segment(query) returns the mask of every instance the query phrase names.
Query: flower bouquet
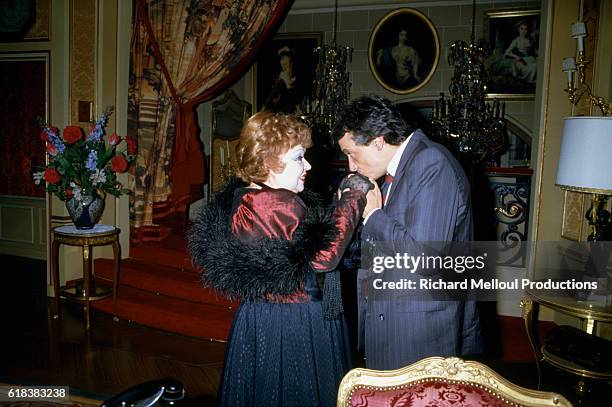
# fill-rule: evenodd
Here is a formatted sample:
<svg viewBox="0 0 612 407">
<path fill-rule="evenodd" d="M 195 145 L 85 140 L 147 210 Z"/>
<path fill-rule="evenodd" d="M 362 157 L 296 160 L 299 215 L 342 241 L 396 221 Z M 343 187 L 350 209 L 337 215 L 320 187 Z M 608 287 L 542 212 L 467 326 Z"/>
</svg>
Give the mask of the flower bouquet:
<svg viewBox="0 0 612 407">
<path fill-rule="evenodd" d="M 106 126 L 113 107 L 106 109 L 97 121 L 91 125 L 87 137 L 80 126 L 67 126 L 61 136 L 58 129 L 42 123 L 43 130 L 39 138 L 46 143 L 46 149 L 49 160 L 43 170 L 32 174 L 37 185 L 43 180 L 47 182 L 47 191 L 54 194 L 66 203 L 69 212 L 78 228 L 91 228 L 98 221 L 103 209 L 105 194 L 109 193 L 115 196 L 128 193 L 117 179 L 117 174 L 126 172 L 134 159 L 137 151 L 136 141 L 130 136 L 123 138 L 115 133 L 108 137 L 108 146 L 104 140 Z"/>
</svg>

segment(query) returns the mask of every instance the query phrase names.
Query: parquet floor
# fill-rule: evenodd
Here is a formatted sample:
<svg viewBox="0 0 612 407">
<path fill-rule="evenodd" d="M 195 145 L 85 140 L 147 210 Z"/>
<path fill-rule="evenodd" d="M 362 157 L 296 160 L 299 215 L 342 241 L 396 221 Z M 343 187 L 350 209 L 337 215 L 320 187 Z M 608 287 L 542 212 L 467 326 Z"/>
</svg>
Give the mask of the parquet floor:
<svg viewBox="0 0 612 407">
<path fill-rule="evenodd" d="M 173 377 L 183 382 L 190 405 L 206 406 L 215 404 L 216 394 L 222 369 L 225 344 L 186 337 L 132 324 L 126 321 L 115 322 L 110 315 L 92 310 L 91 330 L 85 329 L 81 307 L 76 304 L 61 302 L 60 317 L 57 321 L 50 318 L 51 304 L 44 294 L 44 281 L 37 281 L 42 267 L 44 277 L 44 262 L 39 262 L 0 256 L 4 276 L 11 275 L 7 284 L 2 284 L 0 290 L 3 306 L 1 319 L 3 327 L 0 334 L 0 382 L 43 385 L 68 385 L 74 394 L 103 400 L 132 386 L 150 380 Z"/>
<path fill-rule="evenodd" d="M 185 406 L 215 406 L 217 389 L 222 371 L 225 344 L 182 336 L 132 324 L 126 321 L 113 321 L 111 315 L 92 310 L 91 330 L 85 330 L 82 309 L 75 304 L 61 302 L 61 316 L 58 321 L 50 318 L 51 302 L 46 298 L 45 262 L 15 257 L 0 255 L 0 382 L 30 385 L 58 385 L 69 386 L 73 396 L 96 400 L 104 400 L 134 385 L 151 380 L 172 377 L 182 382 L 186 391 Z M 525 387 L 535 388 L 537 384 L 535 365 L 529 362 L 508 362 L 492 359 L 481 360 L 510 381 Z M 558 392 L 575 401 L 573 387 L 576 383 L 576 379 L 549 369 L 544 372 L 543 389 Z M 612 386 L 599 382 L 588 399 L 582 402 L 583 406 L 609 405 Z M 75 400 L 71 405 L 87 407 L 87 403 Z M 29 403 L 34 407 L 51 405 Z M 512 341 L 512 338 L 499 338 L 504 341 Z M 0 406 L 11 405 L 0 401 Z"/>
</svg>

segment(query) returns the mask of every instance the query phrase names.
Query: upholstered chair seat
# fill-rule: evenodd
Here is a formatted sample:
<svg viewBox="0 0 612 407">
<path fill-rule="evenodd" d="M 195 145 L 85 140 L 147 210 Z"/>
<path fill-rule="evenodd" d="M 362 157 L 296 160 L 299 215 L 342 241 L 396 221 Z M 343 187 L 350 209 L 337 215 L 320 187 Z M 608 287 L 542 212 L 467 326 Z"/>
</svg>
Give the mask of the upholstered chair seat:
<svg viewBox="0 0 612 407">
<path fill-rule="evenodd" d="M 380 371 L 365 369 L 354 369 L 347 373 L 340 384 L 337 402 L 337 407 L 453 407 L 486 406 L 502 407 L 513 406 L 571 406 L 568 400 L 558 394 L 527 389 L 514 384 L 499 375 L 487 366 L 477 362 L 467 361 L 457 358 L 430 357 L 403 368 L 389 371 Z"/>
</svg>

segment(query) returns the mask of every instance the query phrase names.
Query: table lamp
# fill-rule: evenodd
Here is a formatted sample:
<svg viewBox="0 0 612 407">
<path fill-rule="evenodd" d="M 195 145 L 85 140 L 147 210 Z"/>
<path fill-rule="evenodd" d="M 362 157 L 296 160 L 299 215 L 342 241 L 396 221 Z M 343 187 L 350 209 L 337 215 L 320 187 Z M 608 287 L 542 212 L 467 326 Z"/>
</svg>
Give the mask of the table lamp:
<svg viewBox="0 0 612 407">
<path fill-rule="evenodd" d="M 593 194 L 592 203 L 586 214 L 586 218 L 593 229 L 588 237 L 588 241 L 605 241 L 612 240 L 612 223 L 610 217 L 610 212 L 605 209 L 608 196 L 612 194 L 612 117 L 573 116 L 564 119 L 563 135 L 556 179 L 556 185 L 563 189 L 567 190 Z"/>
</svg>

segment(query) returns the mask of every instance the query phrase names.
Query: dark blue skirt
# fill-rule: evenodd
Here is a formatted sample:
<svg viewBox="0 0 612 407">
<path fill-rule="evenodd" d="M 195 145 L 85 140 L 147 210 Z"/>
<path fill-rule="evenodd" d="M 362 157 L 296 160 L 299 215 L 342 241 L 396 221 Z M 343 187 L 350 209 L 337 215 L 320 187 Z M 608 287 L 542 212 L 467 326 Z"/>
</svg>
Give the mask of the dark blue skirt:
<svg viewBox="0 0 612 407">
<path fill-rule="evenodd" d="M 344 319 L 330 321 L 324 320 L 321 302 L 291 303 L 245 302 L 240 307 L 234 320 L 226 353 L 223 375 L 219 391 L 220 406 L 258 406 L 273 407 L 277 406 L 332 407 L 336 405 L 337 390 L 342 377 L 350 369 L 350 352 L 347 327 Z"/>
</svg>

